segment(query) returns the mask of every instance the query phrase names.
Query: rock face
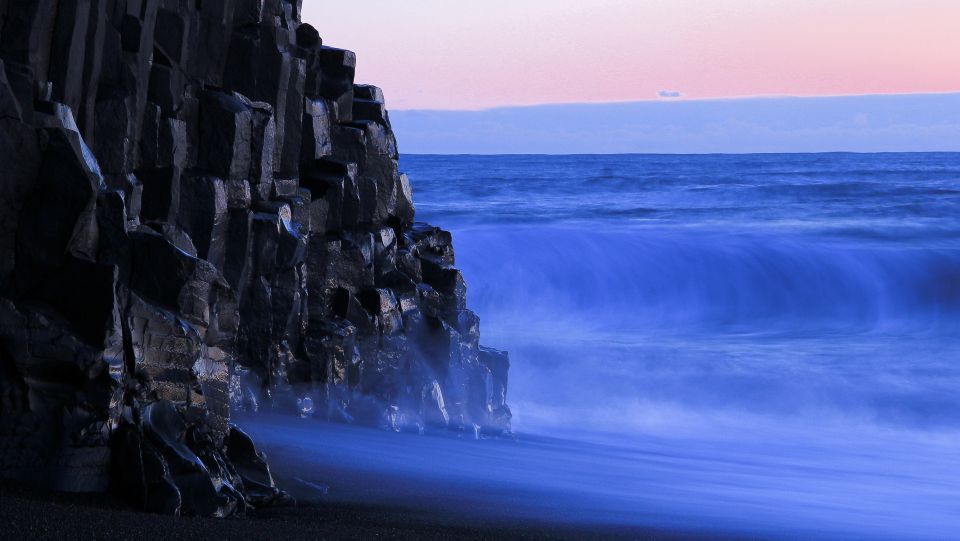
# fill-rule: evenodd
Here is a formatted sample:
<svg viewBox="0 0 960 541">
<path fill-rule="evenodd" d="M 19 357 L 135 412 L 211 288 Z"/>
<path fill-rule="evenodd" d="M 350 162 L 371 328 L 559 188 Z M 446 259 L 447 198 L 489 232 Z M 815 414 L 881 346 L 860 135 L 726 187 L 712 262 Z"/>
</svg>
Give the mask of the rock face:
<svg viewBox="0 0 960 541">
<path fill-rule="evenodd" d="M 305 416 L 417 431 L 432 427 L 497 434 L 510 430 L 510 412 L 505 402 L 508 364 L 507 354 L 479 346 L 479 319 L 467 309 L 465 281 L 455 265 L 450 233 L 415 221 L 409 180 L 399 172 L 397 146 L 379 88 L 354 84 L 355 54 L 323 45 L 317 30 L 301 22 L 299 0 L 0 0 L 0 475 L 69 491 L 113 490 L 148 511 L 221 516 L 284 500 L 261 453 L 229 420 L 236 411 L 285 411 Z"/>
</svg>

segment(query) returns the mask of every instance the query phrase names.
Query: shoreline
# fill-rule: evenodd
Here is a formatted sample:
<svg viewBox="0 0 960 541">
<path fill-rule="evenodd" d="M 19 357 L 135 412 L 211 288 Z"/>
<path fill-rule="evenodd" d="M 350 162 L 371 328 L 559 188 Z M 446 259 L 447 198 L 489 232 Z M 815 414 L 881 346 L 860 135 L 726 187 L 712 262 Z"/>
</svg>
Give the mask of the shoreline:
<svg viewBox="0 0 960 541">
<path fill-rule="evenodd" d="M 296 540 L 301 539 L 420 539 L 453 540 L 510 539 L 543 540 L 608 540 L 647 539 L 652 540 L 733 539 L 727 536 L 671 531 L 652 528 L 573 526 L 532 522 L 487 522 L 397 508 L 312 502 L 299 502 L 296 506 L 260 509 L 240 518 L 174 517 L 140 512 L 124 506 L 120 501 L 107 494 L 74 494 L 46 492 L 21 483 L 0 480 L 0 520 L 8 537 L 19 539 L 164 539 L 231 538 Z"/>
</svg>

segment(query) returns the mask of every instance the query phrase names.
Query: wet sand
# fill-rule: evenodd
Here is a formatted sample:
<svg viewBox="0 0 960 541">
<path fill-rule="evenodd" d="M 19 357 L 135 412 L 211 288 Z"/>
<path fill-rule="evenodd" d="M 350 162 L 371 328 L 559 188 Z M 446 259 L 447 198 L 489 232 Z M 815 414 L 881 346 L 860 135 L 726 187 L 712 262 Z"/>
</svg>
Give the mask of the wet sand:
<svg viewBox="0 0 960 541">
<path fill-rule="evenodd" d="M 30 488 L 18 483 L 2 482 L 0 486 L 0 520 L 4 539 L 267 539 L 283 541 L 329 539 L 359 540 L 382 539 L 428 539 L 447 540 L 516 539 L 528 540 L 567 539 L 642 539 L 659 540 L 704 539 L 708 537 L 656 530 L 603 528 L 596 529 L 525 522 L 486 524 L 455 517 L 445 517 L 397 509 L 302 502 L 293 507 L 261 510 L 247 516 L 224 519 L 161 516 L 133 511 L 109 496 L 50 493 Z"/>
</svg>

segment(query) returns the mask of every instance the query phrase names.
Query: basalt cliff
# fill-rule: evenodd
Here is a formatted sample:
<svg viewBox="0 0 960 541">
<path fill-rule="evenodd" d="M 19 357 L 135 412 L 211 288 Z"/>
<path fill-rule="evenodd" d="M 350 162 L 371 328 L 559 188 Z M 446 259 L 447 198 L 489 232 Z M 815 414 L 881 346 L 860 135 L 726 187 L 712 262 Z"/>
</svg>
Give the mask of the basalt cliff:
<svg viewBox="0 0 960 541">
<path fill-rule="evenodd" d="M 113 491 L 132 505 L 155 512 L 224 516 L 286 499 L 250 438 L 231 423 L 231 416 L 267 411 L 409 431 L 436 429 L 495 435 L 510 431 L 510 411 L 506 403 L 507 354 L 479 346 L 479 319 L 467 308 L 465 281 L 455 265 L 450 233 L 415 220 L 410 181 L 398 170 L 398 150 L 380 89 L 354 83 L 355 55 L 323 44 L 316 29 L 300 20 L 300 0 L 0 0 L 0 476 L 67 491 Z"/>
</svg>

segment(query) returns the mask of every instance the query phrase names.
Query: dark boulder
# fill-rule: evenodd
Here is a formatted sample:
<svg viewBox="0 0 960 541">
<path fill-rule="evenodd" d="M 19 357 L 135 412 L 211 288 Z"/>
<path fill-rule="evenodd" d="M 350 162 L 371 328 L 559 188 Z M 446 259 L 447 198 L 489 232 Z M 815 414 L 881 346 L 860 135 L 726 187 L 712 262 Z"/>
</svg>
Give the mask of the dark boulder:
<svg viewBox="0 0 960 541">
<path fill-rule="evenodd" d="M 180 199 L 176 222 L 190 237 L 196 247 L 198 257 L 205 259 L 218 268 L 222 268 L 224 264 L 228 223 L 228 212 L 227 189 L 224 181 L 219 178 L 204 176 L 191 176 L 181 180 L 180 188 Z"/>
<path fill-rule="evenodd" d="M 322 40 L 317 30 L 309 24 L 303 24 L 298 26 L 296 32 L 296 42 L 298 46 L 309 49 L 319 48 L 322 44 Z"/>
<path fill-rule="evenodd" d="M 208 516 L 225 516 L 232 513 L 242 501 L 238 499 L 238 492 L 226 480 L 216 478 L 205 463 L 186 443 L 188 425 L 184 417 L 170 401 L 161 400 L 148 405 L 143 412 L 143 427 L 145 436 L 159 452 L 159 456 L 167 465 L 171 479 L 180 493 L 181 511 L 185 513 Z"/>
<path fill-rule="evenodd" d="M 278 488 L 272 475 L 265 455 L 257 450 L 251 438 L 235 425 L 230 428 L 226 442 L 226 455 L 237 471 L 242 480 L 247 499 L 251 503 L 257 506 L 269 505 L 280 499 L 288 498 L 288 496 Z"/>
<path fill-rule="evenodd" d="M 226 179 L 246 179 L 251 169 L 251 147 L 253 110 L 240 98 L 231 94 L 215 91 L 204 91 L 200 97 L 200 142 L 199 167 L 213 175 Z"/>
<path fill-rule="evenodd" d="M 82 149 L 80 136 L 75 132 L 64 129 L 51 128 L 44 130 L 45 147 L 37 175 L 29 192 L 24 196 L 20 207 L 16 239 L 16 274 L 18 291 L 25 294 L 52 271 L 61 265 L 69 254 L 90 259 L 95 258 L 94 248 L 96 225 L 95 211 L 97 194 L 102 181 L 95 161 Z"/>
<path fill-rule="evenodd" d="M 331 130 L 332 117 L 328 103 L 322 99 L 308 99 L 304 118 L 303 141 L 303 148 L 301 154 L 301 159 L 311 162 L 328 156 L 332 153 Z"/>
<path fill-rule="evenodd" d="M 141 215 L 144 220 L 154 220 L 165 221 L 173 219 L 178 215 L 181 195 L 180 193 L 181 173 L 178 168 L 160 168 L 158 169 L 147 169 L 138 171 L 138 177 L 143 187 L 143 192 L 141 196 Z"/>
<path fill-rule="evenodd" d="M 356 67 L 356 55 L 351 51 L 324 46 L 320 50 L 320 63 L 323 76 L 321 87 L 321 94 L 335 103 L 336 118 L 341 122 L 348 122 L 352 120 L 352 104 L 354 97 L 354 79 Z"/>
</svg>

